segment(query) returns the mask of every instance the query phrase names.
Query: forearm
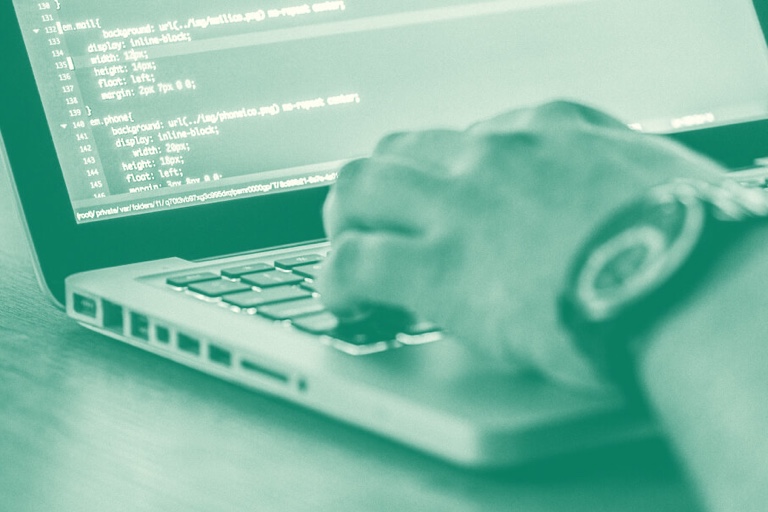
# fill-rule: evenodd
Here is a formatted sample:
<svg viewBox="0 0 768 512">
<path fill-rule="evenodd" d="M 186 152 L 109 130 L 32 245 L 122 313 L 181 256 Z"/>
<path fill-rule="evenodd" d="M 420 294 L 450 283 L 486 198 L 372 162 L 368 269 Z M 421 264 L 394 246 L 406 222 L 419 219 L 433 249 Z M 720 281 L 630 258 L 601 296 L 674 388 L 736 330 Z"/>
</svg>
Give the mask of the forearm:
<svg viewBox="0 0 768 512">
<path fill-rule="evenodd" d="M 734 511 L 742 512 L 764 510 L 768 503 L 768 226 L 748 237 L 715 266 L 715 270 L 701 292 L 667 320 L 655 334 L 641 362 L 641 377 L 651 403 L 698 486 L 707 505 L 713 512 Z"/>
</svg>

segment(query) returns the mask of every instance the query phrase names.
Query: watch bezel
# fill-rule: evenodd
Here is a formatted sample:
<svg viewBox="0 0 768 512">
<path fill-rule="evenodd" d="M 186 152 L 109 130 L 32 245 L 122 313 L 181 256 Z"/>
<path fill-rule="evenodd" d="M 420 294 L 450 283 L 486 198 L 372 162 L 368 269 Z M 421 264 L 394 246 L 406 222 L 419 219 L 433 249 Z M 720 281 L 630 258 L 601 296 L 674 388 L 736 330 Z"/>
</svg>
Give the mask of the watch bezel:
<svg viewBox="0 0 768 512">
<path fill-rule="evenodd" d="M 592 322 L 601 322 L 619 315 L 621 311 L 647 296 L 668 280 L 689 258 L 702 233 L 706 215 L 705 207 L 701 200 L 687 190 L 672 184 L 666 187 L 659 187 L 638 201 L 629 204 L 598 230 L 594 238 L 585 246 L 584 255 L 575 275 L 574 288 L 574 298 L 585 320 Z M 624 279 L 621 287 L 599 288 L 597 284 L 602 272 L 625 252 L 641 246 L 645 249 L 645 256 L 635 272 Z M 681 207 L 683 215 L 679 234 L 668 233 L 642 216 L 644 211 L 666 207 Z"/>
<path fill-rule="evenodd" d="M 578 253 L 567 279 L 565 290 L 561 297 L 569 312 L 566 324 L 576 323 L 597 325 L 622 316 L 623 312 L 652 294 L 670 280 L 685 264 L 697 247 L 710 217 L 723 222 L 737 222 L 752 218 L 768 218 L 768 198 L 762 190 L 748 189 L 730 180 L 725 179 L 714 183 L 691 179 L 677 179 L 670 182 L 655 186 L 638 199 L 626 205 L 600 225 Z M 642 269 L 643 273 L 630 283 L 628 288 L 608 299 L 600 299 L 591 287 L 601 269 L 611 261 L 611 252 L 621 248 L 622 237 L 631 238 L 626 232 L 652 226 L 646 217 L 648 212 L 676 205 L 683 208 L 685 219 L 678 235 L 655 255 L 656 262 Z"/>
</svg>

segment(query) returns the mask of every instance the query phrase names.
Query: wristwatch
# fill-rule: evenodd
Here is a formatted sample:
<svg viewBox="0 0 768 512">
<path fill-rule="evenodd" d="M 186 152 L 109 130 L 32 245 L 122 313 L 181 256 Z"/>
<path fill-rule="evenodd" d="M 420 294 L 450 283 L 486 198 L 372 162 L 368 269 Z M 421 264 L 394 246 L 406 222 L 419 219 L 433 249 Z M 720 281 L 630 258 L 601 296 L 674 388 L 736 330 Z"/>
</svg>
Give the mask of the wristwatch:
<svg viewBox="0 0 768 512">
<path fill-rule="evenodd" d="M 560 320 L 569 331 L 578 349 L 591 361 L 598 373 L 613 383 L 631 399 L 643 399 L 636 365 L 652 330 L 671 311 L 699 289 L 719 257 L 744 233 L 761 224 L 768 225 L 768 202 L 764 191 L 742 187 L 729 179 L 717 184 L 695 180 L 676 180 L 651 189 L 639 199 L 626 205 L 600 226 L 576 254 L 558 301 Z"/>
</svg>

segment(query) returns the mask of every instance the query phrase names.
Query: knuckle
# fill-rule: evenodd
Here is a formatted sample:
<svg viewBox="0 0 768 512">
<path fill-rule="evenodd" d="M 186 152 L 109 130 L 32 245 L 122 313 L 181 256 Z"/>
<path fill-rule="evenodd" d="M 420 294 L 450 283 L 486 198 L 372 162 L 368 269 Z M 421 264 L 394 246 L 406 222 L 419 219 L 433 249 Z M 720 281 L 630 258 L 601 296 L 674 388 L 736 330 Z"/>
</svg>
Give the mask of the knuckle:
<svg viewBox="0 0 768 512">
<path fill-rule="evenodd" d="M 345 189 L 354 183 L 363 170 L 368 159 L 355 159 L 343 165 L 339 170 L 337 178 L 334 187 L 336 189 Z"/>
<path fill-rule="evenodd" d="M 565 99 L 556 99 L 545 102 L 541 105 L 544 110 L 548 109 L 554 112 L 578 112 L 587 107 L 583 104 L 571 100 Z"/>
<path fill-rule="evenodd" d="M 520 172 L 531 165 L 530 162 L 546 156 L 546 134 L 540 133 L 527 129 L 517 131 L 497 132 L 489 132 L 478 134 L 474 137 L 470 148 L 462 160 L 462 171 L 458 177 L 463 179 L 456 181 L 453 185 L 462 189 L 456 192 L 459 196 L 465 197 L 472 192 L 485 193 L 499 187 L 504 187 L 511 172 Z"/>
<path fill-rule="evenodd" d="M 407 144 L 407 142 L 412 136 L 412 134 L 408 132 L 394 132 L 386 135 L 380 139 L 374 150 L 373 154 L 384 154 L 394 152 L 399 148 Z"/>
<path fill-rule="evenodd" d="M 573 101 L 560 99 L 548 102 L 537 108 L 537 116 L 544 121 L 557 122 L 572 122 L 605 127 L 619 128 L 629 130 L 629 129 L 623 122 L 604 112 L 593 107 Z"/>
<path fill-rule="evenodd" d="M 339 171 L 336 181 L 331 188 L 330 195 L 332 204 L 343 206 L 352 198 L 359 194 L 367 175 L 371 174 L 371 164 L 368 158 L 354 160 L 344 165 Z"/>
<path fill-rule="evenodd" d="M 587 107 L 581 104 L 567 100 L 559 99 L 547 102 L 539 106 L 534 108 L 534 118 L 546 121 L 568 119 L 577 120 L 582 117 Z"/>
</svg>

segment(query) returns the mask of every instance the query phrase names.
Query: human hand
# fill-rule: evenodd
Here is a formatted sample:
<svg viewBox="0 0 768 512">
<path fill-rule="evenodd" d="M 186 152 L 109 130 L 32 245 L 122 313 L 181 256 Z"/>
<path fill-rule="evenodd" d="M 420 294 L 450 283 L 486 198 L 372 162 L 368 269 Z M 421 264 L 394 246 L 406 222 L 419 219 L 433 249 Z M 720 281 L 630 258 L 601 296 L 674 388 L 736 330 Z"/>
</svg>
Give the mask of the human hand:
<svg viewBox="0 0 768 512">
<path fill-rule="evenodd" d="M 595 226 L 613 210 L 653 185 L 681 176 L 720 182 L 722 170 L 714 163 L 664 138 L 635 133 L 617 120 L 590 108 L 569 102 L 554 102 L 535 108 L 517 110 L 477 124 L 465 131 L 439 130 L 394 134 L 383 139 L 369 158 L 351 162 L 342 169 L 325 205 L 325 227 L 334 247 L 319 281 L 325 303 L 333 311 L 346 311 L 360 306 L 377 305 L 405 308 L 440 325 L 454 337 L 485 355 L 515 364 L 526 363 L 559 381 L 592 388 L 602 386 L 584 360 L 576 353 L 564 328 L 558 323 L 556 302 L 573 255 Z"/>
</svg>

